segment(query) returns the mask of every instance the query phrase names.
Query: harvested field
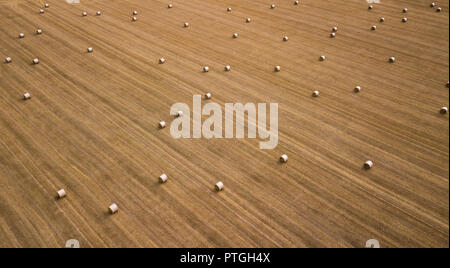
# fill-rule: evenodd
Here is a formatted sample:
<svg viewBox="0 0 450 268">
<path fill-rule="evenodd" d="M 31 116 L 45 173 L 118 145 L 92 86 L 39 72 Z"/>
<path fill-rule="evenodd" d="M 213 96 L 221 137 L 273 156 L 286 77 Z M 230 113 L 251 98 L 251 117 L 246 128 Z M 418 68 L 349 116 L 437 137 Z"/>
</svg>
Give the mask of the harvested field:
<svg viewBox="0 0 450 268">
<path fill-rule="evenodd" d="M 365 0 L 301 0 L 298 6 L 291 0 L 175 0 L 171 9 L 166 0 L 81 0 L 81 4 L 68 4 L 64 1 L 49 0 L 50 8 L 44 8 L 44 1 L 0 0 L 0 60 L 11 57 L 11 63 L 0 63 L 0 247 L 64 247 L 67 240 L 76 239 L 84 247 L 364 247 L 368 239 L 377 239 L 383 247 L 449 247 L 449 115 L 440 113 L 441 107 L 449 107 L 449 1 L 439 1 L 433 9 L 428 0 L 383 0 L 370 11 Z M 170 107 L 178 101 L 192 105 L 192 95 L 208 93 L 223 107 L 225 103 L 279 103 L 279 144 L 274 150 L 259 150 L 258 139 L 174 139 L 170 134 Z M 113 215 L 107 210 L 114 202 L 120 210 Z M 61 199 L 56 198 L 59 189 L 65 189 L 67 196 Z M 217 193 L 214 188 L 220 180 L 225 189 Z M 363 169 L 367 160 L 374 161 L 371 170 Z M 285 153 L 290 160 L 282 165 L 279 159 Z M 162 173 L 169 179 L 162 185 L 158 181 Z M 167 128 L 159 129 L 159 121 L 167 121 Z M 338 29 L 334 38 L 329 36 L 336 25 Z M 321 93 L 316 99 L 310 95 L 316 90 Z M 31 100 L 23 100 L 25 93 L 31 93 Z M 280 72 L 274 72 L 274 66 L 281 66 Z M 40 64 L 31 64 L 36 57 Z"/>
</svg>

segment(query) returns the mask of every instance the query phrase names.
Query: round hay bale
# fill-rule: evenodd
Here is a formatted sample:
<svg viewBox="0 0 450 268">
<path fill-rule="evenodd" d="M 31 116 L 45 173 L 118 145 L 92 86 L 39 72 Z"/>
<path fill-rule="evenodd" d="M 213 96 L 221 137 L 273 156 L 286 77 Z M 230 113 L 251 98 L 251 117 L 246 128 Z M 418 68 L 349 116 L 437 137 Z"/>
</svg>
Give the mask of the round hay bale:
<svg viewBox="0 0 450 268">
<path fill-rule="evenodd" d="M 57 191 L 57 195 L 59 199 L 65 198 L 67 195 L 64 189 L 60 189 L 62 190 Z"/>
<path fill-rule="evenodd" d="M 224 186 L 223 182 L 219 181 L 217 184 L 216 182 L 215 189 L 217 192 L 223 191 L 224 187 Z"/>
<path fill-rule="evenodd" d="M 159 178 L 159 182 L 162 184 L 166 183 L 168 179 L 168 176 L 166 174 L 162 174 Z"/>
<path fill-rule="evenodd" d="M 364 168 L 368 170 L 369 169 L 371 169 L 374 165 L 372 161 L 369 160 L 364 163 Z"/>
<path fill-rule="evenodd" d="M 117 205 L 118 204 L 113 203 L 113 204 L 109 206 L 109 210 L 110 214 L 114 214 L 118 212 L 119 208 Z"/>
</svg>

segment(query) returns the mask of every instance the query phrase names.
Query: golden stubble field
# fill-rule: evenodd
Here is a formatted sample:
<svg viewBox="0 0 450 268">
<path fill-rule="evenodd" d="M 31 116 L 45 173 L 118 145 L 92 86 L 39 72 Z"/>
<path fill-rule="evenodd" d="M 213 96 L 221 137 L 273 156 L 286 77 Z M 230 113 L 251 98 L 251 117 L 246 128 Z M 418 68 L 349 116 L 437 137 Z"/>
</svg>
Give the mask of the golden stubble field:
<svg viewBox="0 0 450 268">
<path fill-rule="evenodd" d="M 376 238 L 383 247 L 449 247 L 449 117 L 439 113 L 440 107 L 449 105 L 449 24 L 448 1 L 436 1 L 443 10 L 438 14 L 428 0 L 383 0 L 370 11 L 365 0 L 302 0 L 297 7 L 292 0 L 177 0 L 169 10 L 167 1 L 110 0 L 88 1 L 70 5 L 65 1 L 49 0 L 50 7 L 40 14 L 44 1 L 1 1 L 0 6 L 0 58 L 12 57 L 12 63 L 0 63 L 0 247 L 63 247 L 68 239 L 78 239 L 82 247 L 364 247 L 367 240 Z M 158 121 L 171 122 L 170 107 L 178 101 L 192 105 L 192 95 L 212 92 L 212 100 L 222 106 L 226 103 L 279 103 L 279 145 L 273 150 L 260 150 L 256 139 L 173 139 L 168 128 L 158 130 Z M 121 211 L 114 215 L 108 214 L 108 205 L 117 203 Z M 56 200 L 56 191 L 64 188 L 68 195 L 65 199 Z M 170 180 L 164 185 L 158 184 L 158 176 L 165 172 Z M 214 192 L 214 183 L 224 181 L 225 191 Z M 375 164 L 371 170 L 363 170 L 363 163 L 370 158 Z M 289 155 L 289 162 L 281 165 L 278 160 L 281 154 Z M 337 38 L 329 38 L 333 26 L 338 26 Z M 133 9 L 139 11 L 136 22 L 131 21 Z M 21 99 L 25 91 L 32 95 L 31 101 Z M 315 89 L 321 92 L 317 99 L 310 96 Z M 201 71 L 206 64 L 211 68 L 207 74 Z M 225 64 L 233 67 L 229 73 L 223 70 Z M 41 62 L 37 65 L 30 64 L 36 56 Z M 393 55 L 397 60 L 393 65 L 387 61 Z M 166 58 L 166 64 L 157 64 L 160 57 Z M 352 90 L 358 85 L 363 89 L 357 94 Z M 281 66 L 281 72 L 273 72 L 275 65 Z M 371 25 L 377 25 L 377 31 L 370 31 Z M 320 55 L 326 55 L 326 61 L 319 61 Z M 39 27 L 44 34 L 34 34 Z M 26 38 L 17 38 L 22 31 Z M 271 2 L 278 6 L 270 10 Z"/>
</svg>

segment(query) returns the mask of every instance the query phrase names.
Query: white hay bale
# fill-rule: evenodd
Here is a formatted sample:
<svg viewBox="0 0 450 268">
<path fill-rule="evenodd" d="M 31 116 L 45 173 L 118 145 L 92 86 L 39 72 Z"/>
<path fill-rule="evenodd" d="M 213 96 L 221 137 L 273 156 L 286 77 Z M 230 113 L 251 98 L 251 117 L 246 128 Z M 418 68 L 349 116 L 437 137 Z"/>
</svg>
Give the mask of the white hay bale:
<svg viewBox="0 0 450 268">
<path fill-rule="evenodd" d="M 204 67 L 203 68 L 203 72 L 206 72 L 204 73 L 209 72 L 209 68 L 210 67 L 206 66 Z"/>
<path fill-rule="evenodd" d="M 319 97 L 320 93 L 319 91 L 314 91 L 312 95 L 314 97 Z"/>
<path fill-rule="evenodd" d="M 319 60 L 320 58 L 320 61 L 325 61 L 326 60 L 326 56 L 320 56 Z"/>
<path fill-rule="evenodd" d="M 436 10 L 436 12 L 441 12 L 442 10 L 441 6 L 440 8 L 439 6 Z"/>
<path fill-rule="evenodd" d="M 169 177 L 165 174 L 162 174 L 159 178 L 159 182 L 162 184 L 167 182 L 168 178 Z"/>
<path fill-rule="evenodd" d="M 371 169 L 374 165 L 372 161 L 369 160 L 364 163 L 364 168 L 367 169 Z"/>
<path fill-rule="evenodd" d="M 24 38 L 25 37 L 24 33 L 19 33 L 19 38 Z"/>
<path fill-rule="evenodd" d="M 271 4 L 271 9 L 275 9 L 276 7 L 276 5 L 275 4 Z"/>
<path fill-rule="evenodd" d="M 40 14 L 46 13 L 45 12 L 45 10 L 41 9 L 40 10 Z"/>
<path fill-rule="evenodd" d="M 49 4 L 47 3 L 45 3 L 44 6 L 45 8 L 49 8 Z"/>
<path fill-rule="evenodd" d="M 395 57 L 390 57 L 389 60 L 390 63 L 395 63 L 396 59 Z"/>
<path fill-rule="evenodd" d="M 381 248 L 380 246 L 380 242 L 378 240 L 374 239 L 371 239 L 367 241 L 366 242 L 365 248 L 369 248 L 373 249 L 377 248 Z"/>
<path fill-rule="evenodd" d="M 385 21 L 385 18 L 383 17 L 381 17 L 379 21 L 382 23 L 386 22 Z"/>
<path fill-rule="evenodd" d="M 36 32 L 37 35 L 43 34 L 41 33 L 43 32 L 42 29 L 37 29 Z"/>
<path fill-rule="evenodd" d="M 102 14 L 101 11 L 97 11 L 96 14 L 98 16 L 100 16 Z"/>
<path fill-rule="evenodd" d="M 281 71 L 281 67 L 279 66 L 275 66 L 274 70 L 275 68 L 275 72 L 280 72 Z"/>
<path fill-rule="evenodd" d="M 164 128 L 166 127 L 166 122 L 165 121 L 161 121 L 160 123 L 159 121 L 159 128 L 163 129 Z"/>
<path fill-rule="evenodd" d="M 332 38 L 335 38 L 336 36 L 336 32 L 335 34 L 334 32 L 330 34 L 331 39 Z"/>
<path fill-rule="evenodd" d="M 93 52 L 93 48 L 92 47 L 88 47 L 87 49 L 88 53 L 92 53 Z"/>
<path fill-rule="evenodd" d="M 230 8 L 229 6 L 227 9 L 228 12 L 231 12 L 232 10 L 231 6 Z"/>
<path fill-rule="evenodd" d="M 286 163 L 288 160 L 288 156 L 285 154 L 284 154 L 280 156 L 280 162 L 282 163 Z"/>
<path fill-rule="evenodd" d="M 284 36 L 283 39 L 283 41 L 287 42 L 289 40 L 288 36 Z"/>
<path fill-rule="evenodd" d="M 299 5 L 299 1 L 298 0 L 294 2 L 294 5 Z"/>
<path fill-rule="evenodd" d="M 160 64 L 164 64 L 166 60 L 164 58 L 160 58 L 159 61 Z"/>
<path fill-rule="evenodd" d="M 433 1 L 430 5 L 430 7 L 435 7 L 436 5 L 435 1 L 434 3 Z"/>
<path fill-rule="evenodd" d="M 184 25 L 185 28 L 189 27 L 190 24 L 187 22 L 185 22 Z"/>
<path fill-rule="evenodd" d="M 406 23 L 408 20 L 408 18 L 404 17 L 402 20 L 403 23 Z"/>
<path fill-rule="evenodd" d="M 84 17 L 88 15 L 86 11 L 84 11 L 83 13 L 82 11 L 82 16 L 84 16 Z"/>
<path fill-rule="evenodd" d="M 450 81 L 447 81 L 446 86 L 448 89 L 450 85 Z"/>
<path fill-rule="evenodd" d="M 118 204 L 113 203 L 113 204 L 109 206 L 109 210 L 110 214 L 114 214 L 118 212 L 119 208 L 117 205 Z"/>
<path fill-rule="evenodd" d="M 403 10 L 403 13 L 407 13 L 408 11 L 407 7 L 406 9 L 405 7 Z"/>
<path fill-rule="evenodd" d="M 252 22 L 251 21 L 251 18 L 247 18 L 246 21 L 248 23 Z"/>
<path fill-rule="evenodd" d="M 138 15 L 138 11 L 134 10 L 136 11 L 133 11 L 133 15 Z"/>
<path fill-rule="evenodd" d="M 239 34 L 238 36 L 238 33 L 234 33 L 233 36 L 233 38 L 238 38 Z"/>
<path fill-rule="evenodd" d="M 137 21 L 137 17 L 132 17 L 132 21 L 134 22 Z"/>
<path fill-rule="evenodd" d="M 448 112 L 448 107 L 442 107 L 440 111 L 441 114 L 447 114 Z"/>
<path fill-rule="evenodd" d="M 12 62 L 12 58 L 11 57 L 7 57 L 5 60 L 6 63 L 11 63 Z"/>
<path fill-rule="evenodd" d="M 215 189 L 217 192 L 223 191 L 224 187 L 224 186 L 223 182 L 219 181 L 217 184 L 216 182 Z"/>
<path fill-rule="evenodd" d="M 338 30 L 338 26 L 337 28 L 336 26 L 332 28 L 332 32 L 337 32 Z"/>
<path fill-rule="evenodd" d="M 228 66 L 225 66 L 224 70 L 228 72 L 229 71 L 231 70 L 231 66 L 230 65 L 226 65 Z"/>
<path fill-rule="evenodd" d="M 35 59 L 34 58 L 32 62 L 34 63 L 32 64 L 39 64 L 39 60 L 40 59 L 36 58 Z"/>
<path fill-rule="evenodd" d="M 58 198 L 61 199 L 67 196 L 67 195 L 64 189 L 60 189 L 62 190 L 57 191 Z"/>
<path fill-rule="evenodd" d="M 169 3 L 171 4 L 168 4 L 168 7 L 169 9 L 173 7 L 173 4 Z"/>
<path fill-rule="evenodd" d="M 212 98 L 212 94 L 210 93 L 206 93 L 205 95 L 205 99 L 208 100 Z"/>
<path fill-rule="evenodd" d="M 374 8 L 373 5 L 369 5 L 368 8 L 370 10 L 372 10 Z"/>
<path fill-rule="evenodd" d="M 359 93 L 361 90 L 361 86 L 356 86 L 354 89 L 355 93 Z"/>
<path fill-rule="evenodd" d="M 375 26 L 374 24 L 371 28 L 372 31 L 375 31 L 377 28 L 376 24 Z"/>
<path fill-rule="evenodd" d="M 31 99 L 31 94 L 27 92 L 27 94 L 26 92 L 23 96 L 24 100 L 28 100 Z"/>
</svg>

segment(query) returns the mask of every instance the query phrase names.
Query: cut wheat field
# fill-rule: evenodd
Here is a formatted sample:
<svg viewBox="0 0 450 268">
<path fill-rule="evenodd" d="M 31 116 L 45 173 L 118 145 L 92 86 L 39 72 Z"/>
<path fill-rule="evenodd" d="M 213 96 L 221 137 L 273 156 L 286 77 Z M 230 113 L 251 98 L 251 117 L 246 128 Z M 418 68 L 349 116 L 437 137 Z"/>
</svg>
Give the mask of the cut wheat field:
<svg viewBox="0 0 450 268">
<path fill-rule="evenodd" d="M 362 248 L 369 239 L 377 239 L 382 247 L 449 247 L 449 117 L 439 109 L 449 106 L 449 1 L 436 1 L 436 7 L 430 7 L 431 0 L 381 0 L 370 11 L 365 0 L 301 0 L 297 6 L 293 0 L 150 0 L 80 0 L 80 4 L 69 4 L 64 0 L 34 1 L 0 0 L 0 59 L 12 58 L 10 63 L 0 63 L 0 247 L 65 247 L 66 240 L 77 239 L 82 247 L 329 247 Z M 212 100 L 223 107 L 227 103 L 279 103 L 279 142 L 274 150 L 259 150 L 258 139 L 175 139 L 170 135 L 171 105 L 180 102 L 192 105 L 193 95 L 202 95 L 212 93 Z M 114 202 L 120 210 L 112 216 L 107 209 Z M 224 182 L 224 190 L 216 193 L 214 186 L 219 181 Z M 158 177 L 164 173 L 169 177 L 165 184 L 158 183 Z M 374 161 L 371 170 L 363 169 L 366 160 Z M 68 195 L 57 200 L 57 192 L 62 188 Z M 282 165 L 279 159 L 284 153 L 290 160 Z M 157 126 L 161 120 L 169 124 L 163 130 Z M 334 39 L 330 36 L 333 27 L 338 27 Z M 23 100 L 24 93 L 30 93 L 31 99 Z M 311 95 L 314 91 L 320 91 L 318 98 Z"/>
</svg>

